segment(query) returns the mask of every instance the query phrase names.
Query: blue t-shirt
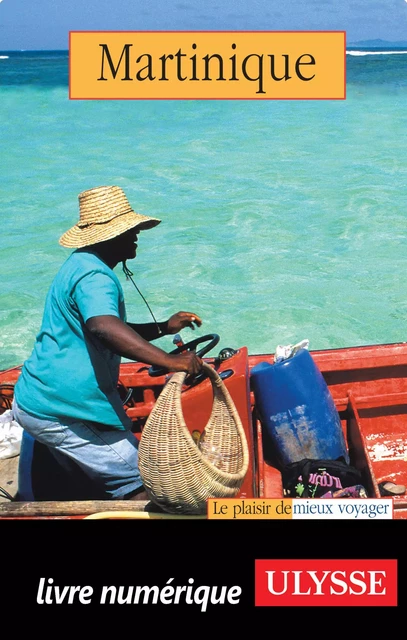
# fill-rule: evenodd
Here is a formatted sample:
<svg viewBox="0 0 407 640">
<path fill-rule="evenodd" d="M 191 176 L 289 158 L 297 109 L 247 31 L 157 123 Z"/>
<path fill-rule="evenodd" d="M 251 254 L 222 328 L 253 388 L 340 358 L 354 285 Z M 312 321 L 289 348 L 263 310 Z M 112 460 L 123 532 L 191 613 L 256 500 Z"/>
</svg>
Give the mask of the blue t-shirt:
<svg viewBox="0 0 407 640">
<path fill-rule="evenodd" d="M 47 295 L 42 324 L 33 352 L 24 365 L 15 388 L 16 401 L 21 408 L 35 417 L 63 422 L 66 418 L 93 422 L 123 430 L 131 427 L 131 422 L 124 410 L 117 390 L 120 362 L 120 357 L 107 348 L 87 330 L 85 323 L 89 318 L 102 315 L 113 315 L 125 321 L 126 316 L 123 292 L 117 276 L 90 248 L 74 251 L 59 270 Z"/>
</svg>

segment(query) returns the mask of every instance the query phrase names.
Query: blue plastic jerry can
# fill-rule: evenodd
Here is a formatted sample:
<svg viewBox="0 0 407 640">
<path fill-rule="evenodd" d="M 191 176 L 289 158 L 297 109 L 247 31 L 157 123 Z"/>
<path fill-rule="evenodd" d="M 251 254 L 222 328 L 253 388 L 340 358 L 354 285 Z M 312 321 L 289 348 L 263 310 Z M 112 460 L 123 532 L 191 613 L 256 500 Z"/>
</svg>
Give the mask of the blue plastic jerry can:
<svg viewBox="0 0 407 640">
<path fill-rule="evenodd" d="M 251 382 L 257 409 L 262 426 L 264 458 L 285 465 L 305 458 L 316 459 L 336 459 L 342 456 L 349 464 L 349 458 L 344 435 L 339 415 L 328 387 L 321 373 L 308 350 L 300 349 L 291 358 L 272 364 L 263 362 L 253 368 L 251 374 Z"/>
</svg>

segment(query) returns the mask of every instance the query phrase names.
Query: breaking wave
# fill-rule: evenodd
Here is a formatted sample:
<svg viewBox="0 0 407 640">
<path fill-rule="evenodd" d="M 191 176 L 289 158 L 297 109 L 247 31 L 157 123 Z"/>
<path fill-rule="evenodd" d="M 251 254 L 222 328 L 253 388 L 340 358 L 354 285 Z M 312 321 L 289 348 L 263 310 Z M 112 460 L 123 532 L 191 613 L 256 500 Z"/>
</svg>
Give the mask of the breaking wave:
<svg viewBox="0 0 407 640">
<path fill-rule="evenodd" d="M 377 51 L 362 51 L 358 50 L 350 51 L 346 50 L 346 55 L 357 56 L 378 55 L 407 54 L 407 50 Z"/>
</svg>

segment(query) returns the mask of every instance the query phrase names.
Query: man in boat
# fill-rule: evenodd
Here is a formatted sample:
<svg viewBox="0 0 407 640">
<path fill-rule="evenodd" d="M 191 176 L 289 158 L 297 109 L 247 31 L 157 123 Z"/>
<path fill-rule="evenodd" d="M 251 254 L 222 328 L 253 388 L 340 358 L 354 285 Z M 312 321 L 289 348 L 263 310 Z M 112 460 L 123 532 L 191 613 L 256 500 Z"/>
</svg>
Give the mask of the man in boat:
<svg viewBox="0 0 407 640">
<path fill-rule="evenodd" d="M 160 220 L 134 212 L 121 188 L 110 186 L 91 189 L 79 194 L 80 219 L 78 223 L 62 235 L 59 242 L 62 246 L 76 249 L 64 263 L 55 278 L 47 295 L 42 325 L 32 353 L 24 365 L 15 389 L 13 410 L 16 419 L 34 438 L 48 447 L 61 466 L 72 473 L 77 467 L 92 487 L 91 499 L 147 499 L 138 470 L 137 441 L 131 431 L 131 422 L 124 410 L 117 388 L 121 357 L 192 374 L 198 373 L 202 366 L 202 360 L 189 350 L 173 356 L 150 343 L 165 334 L 174 334 L 186 327 L 201 326 L 201 319 L 194 313 L 180 311 L 165 321 L 145 324 L 127 323 L 122 286 L 113 270 L 120 262 L 129 275 L 125 261 L 135 258 L 138 234 L 159 224 Z"/>
</svg>

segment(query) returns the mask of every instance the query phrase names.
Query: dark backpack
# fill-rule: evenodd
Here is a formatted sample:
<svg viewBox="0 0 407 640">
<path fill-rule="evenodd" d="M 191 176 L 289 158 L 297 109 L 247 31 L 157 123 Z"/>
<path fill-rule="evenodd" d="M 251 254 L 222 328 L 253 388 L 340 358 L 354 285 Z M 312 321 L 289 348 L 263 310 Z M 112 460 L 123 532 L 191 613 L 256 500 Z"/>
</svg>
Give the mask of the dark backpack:
<svg viewBox="0 0 407 640">
<path fill-rule="evenodd" d="M 282 469 L 282 479 L 285 496 L 291 498 L 318 498 L 328 493 L 328 497 L 336 497 L 332 494 L 339 492 L 347 487 L 354 487 L 362 485 L 362 476 L 360 471 L 346 463 L 342 456 L 336 460 L 320 460 L 306 459 L 285 465 Z"/>
</svg>

